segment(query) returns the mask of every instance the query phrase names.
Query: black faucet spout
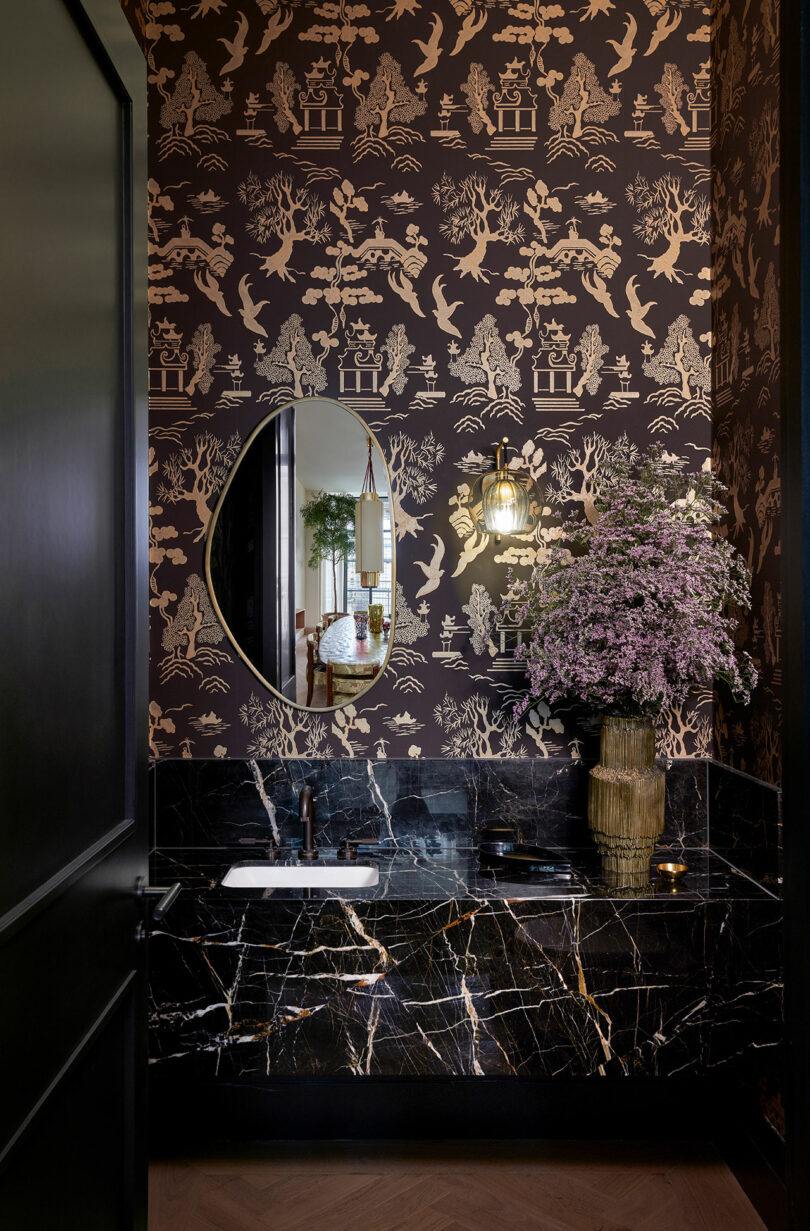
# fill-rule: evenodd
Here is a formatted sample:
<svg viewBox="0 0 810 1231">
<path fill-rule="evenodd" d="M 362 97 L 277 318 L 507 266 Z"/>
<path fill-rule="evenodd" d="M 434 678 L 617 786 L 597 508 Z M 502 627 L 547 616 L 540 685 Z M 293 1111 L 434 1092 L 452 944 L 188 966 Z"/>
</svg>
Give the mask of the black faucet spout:
<svg viewBox="0 0 810 1231">
<path fill-rule="evenodd" d="M 299 858 L 305 860 L 314 860 L 318 858 L 318 850 L 314 841 L 313 830 L 314 814 L 312 789 L 308 786 L 304 786 L 301 791 L 299 797 L 299 819 L 303 827 L 302 847 L 299 852 Z"/>
</svg>

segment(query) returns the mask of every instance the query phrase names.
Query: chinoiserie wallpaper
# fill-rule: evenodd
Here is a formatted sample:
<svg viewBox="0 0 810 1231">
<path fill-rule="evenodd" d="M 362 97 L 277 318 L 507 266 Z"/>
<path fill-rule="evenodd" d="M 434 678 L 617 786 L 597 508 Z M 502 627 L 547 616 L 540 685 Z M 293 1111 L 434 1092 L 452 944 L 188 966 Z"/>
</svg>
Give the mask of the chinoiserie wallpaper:
<svg viewBox="0 0 810 1231">
<path fill-rule="evenodd" d="M 750 708 L 736 707 L 719 691 L 715 701 L 715 737 L 717 757 L 768 782 L 779 783 L 781 773 L 780 448 L 779 169 L 779 13 L 777 0 L 746 4 L 725 0 L 715 11 L 712 49 L 715 109 L 712 161 L 713 327 L 716 341 L 713 355 L 714 449 L 717 471 L 728 489 L 729 514 L 724 530 L 744 555 L 752 572 L 753 607 L 741 624 L 740 639 L 755 659 L 761 679 Z"/>
<path fill-rule="evenodd" d="M 641 449 L 655 439 L 696 469 L 709 464 L 711 449 L 711 24 L 708 6 L 688 0 L 574 0 L 567 4 L 509 3 L 499 0 L 392 0 L 378 4 L 261 0 L 153 1 L 142 20 L 150 93 L 150 298 L 152 749 L 154 756 L 580 756 L 582 728 L 566 709 L 535 708 L 516 726 L 510 715 L 523 683 L 507 649 L 522 632 L 509 626 L 488 635 L 488 615 L 505 591 L 507 568 L 526 568 L 541 559 L 565 514 L 593 516 L 592 489 L 601 462 L 623 432 Z M 264 691 L 225 640 L 202 581 L 204 540 L 218 492 L 247 434 L 273 407 L 303 393 L 333 397 L 355 408 L 382 439 L 394 486 L 398 572 L 395 646 L 382 681 L 352 708 L 310 717 Z M 734 396 L 755 390 L 748 435 L 729 425 L 719 463 L 734 455 L 740 522 L 729 528 L 756 568 L 761 617 L 773 601 L 775 466 L 769 381 L 774 370 L 774 207 L 763 83 L 774 55 L 770 0 L 757 1 L 734 23 L 733 88 L 759 144 L 750 156 L 735 119 L 728 131 L 729 160 L 713 203 L 729 234 L 714 254 L 727 281 Z M 535 533 L 499 546 L 476 531 L 469 515 L 469 491 L 505 433 L 517 448 L 513 464 L 531 473 L 544 495 L 546 512 Z M 713 699 L 707 692 L 662 724 L 660 749 L 670 755 L 707 754 L 712 745 Z M 724 707 L 720 736 L 749 765 L 736 714 Z M 772 611 L 759 640 L 772 647 L 776 625 Z M 742 302 L 757 294 L 756 321 Z"/>
</svg>

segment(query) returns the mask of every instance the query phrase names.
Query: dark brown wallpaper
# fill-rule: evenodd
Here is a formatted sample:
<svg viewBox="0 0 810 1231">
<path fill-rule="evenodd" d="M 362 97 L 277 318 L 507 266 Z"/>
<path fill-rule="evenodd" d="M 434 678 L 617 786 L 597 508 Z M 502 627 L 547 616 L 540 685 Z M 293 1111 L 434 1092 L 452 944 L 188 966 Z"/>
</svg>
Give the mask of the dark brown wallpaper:
<svg viewBox="0 0 810 1231">
<path fill-rule="evenodd" d="M 715 715 L 715 739 L 718 758 L 772 784 L 781 782 L 780 431 L 779 192 L 779 28 L 777 0 L 740 4 L 727 1 L 716 8 L 712 47 L 716 101 L 713 152 L 712 217 L 714 360 L 714 455 L 718 473 L 729 489 L 728 514 L 724 530 L 748 561 L 753 577 L 753 608 L 741 625 L 740 639 L 754 658 L 761 678 L 750 708 L 731 705 L 726 694 L 717 693 Z"/>
<path fill-rule="evenodd" d="M 156 756 L 430 756 L 580 755 L 581 731 L 569 712 L 538 707 L 513 726 L 510 709 L 523 684 L 499 641 L 482 635 L 483 619 L 505 589 L 506 570 L 541 561 L 564 513 L 592 511 L 593 481 L 611 443 L 625 432 L 642 448 L 655 438 L 694 468 L 706 465 L 711 451 L 710 32 L 706 6 L 677 0 L 584 1 L 574 5 L 393 0 L 388 4 L 202 0 L 184 6 L 166 1 L 147 5 L 151 145 L 150 226 L 152 517 L 152 750 Z M 246 435 L 271 408 L 304 391 L 347 400 L 379 434 L 392 472 L 399 541 L 396 646 L 382 681 L 353 708 L 334 715 L 307 717 L 262 690 L 223 637 L 202 584 L 204 539 L 218 491 Z M 499 547 L 475 531 L 469 516 L 469 488 L 505 432 L 517 446 L 517 461 L 548 493 L 548 512 L 537 532 Z M 771 495 L 775 461 L 762 432 L 769 410 L 757 406 L 749 427 L 759 451 L 739 492 L 745 528 L 736 532 L 762 577 L 760 622 L 775 543 Z M 723 265 L 731 284 L 753 278 L 760 298 L 758 322 L 741 321 L 737 371 L 759 370 L 771 286 L 764 225 L 755 219 Z M 712 697 L 706 694 L 662 725 L 660 750 L 671 755 L 708 754 L 712 740 Z M 766 189 L 733 161 L 724 175 L 735 211 L 740 193 L 767 215 Z M 739 75 L 751 97 L 761 98 L 749 55 Z M 744 40 L 761 22 L 752 12 Z"/>
</svg>

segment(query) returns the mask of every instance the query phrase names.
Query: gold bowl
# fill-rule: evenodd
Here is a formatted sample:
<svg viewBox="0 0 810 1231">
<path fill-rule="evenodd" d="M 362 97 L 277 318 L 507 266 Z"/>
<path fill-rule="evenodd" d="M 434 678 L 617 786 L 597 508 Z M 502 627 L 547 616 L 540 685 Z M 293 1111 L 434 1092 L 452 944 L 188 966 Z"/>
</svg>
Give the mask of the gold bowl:
<svg viewBox="0 0 810 1231">
<path fill-rule="evenodd" d="M 661 880 L 670 885 L 676 885 L 686 873 L 688 870 L 688 866 L 682 863 L 668 862 L 663 862 L 656 865 L 656 873 Z"/>
</svg>

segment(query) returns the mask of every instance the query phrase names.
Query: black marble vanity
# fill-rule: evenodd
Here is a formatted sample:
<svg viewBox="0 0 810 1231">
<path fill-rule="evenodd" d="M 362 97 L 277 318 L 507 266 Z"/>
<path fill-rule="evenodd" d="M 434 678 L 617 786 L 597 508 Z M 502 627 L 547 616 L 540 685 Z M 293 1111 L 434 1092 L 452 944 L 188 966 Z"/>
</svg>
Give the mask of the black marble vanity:
<svg viewBox="0 0 810 1231">
<path fill-rule="evenodd" d="M 690 871 L 675 893 L 655 881 L 645 890 L 614 891 L 603 885 L 584 821 L 585 767 L 573 761 L 161 762 L 155 768 L 155 881 L 180 881 L 185 891 L 151 940 L 152 1064 L 209 1082 L 262 1083 L 278 1077 L 657 1077 L 734 1070 L 750 1052 L 777 1048 L 781 1034 L 780 903 L 771 888 L 711 848 L 707 812 L 708 766 L 702 761 L 675 762 L 668 775 L 668 824 L 659 857 L 686 861 Z M 221 879 L 232 863 L 267 858 L 271 838 L 288 848 L 300 840 L 296 798 L 304 782 L 316 789 L 316 839 L 327 862 L 347 835 L 362 842 L 359 859 L 379 865 L 379 885 L 351 890 L 223 889 Z M 513 824 L 525 839 L 553 847 L 573 865 L 570 881 L 506 879 L 480 868 L 476 835 L 491 822 Z"/>
</svg>

